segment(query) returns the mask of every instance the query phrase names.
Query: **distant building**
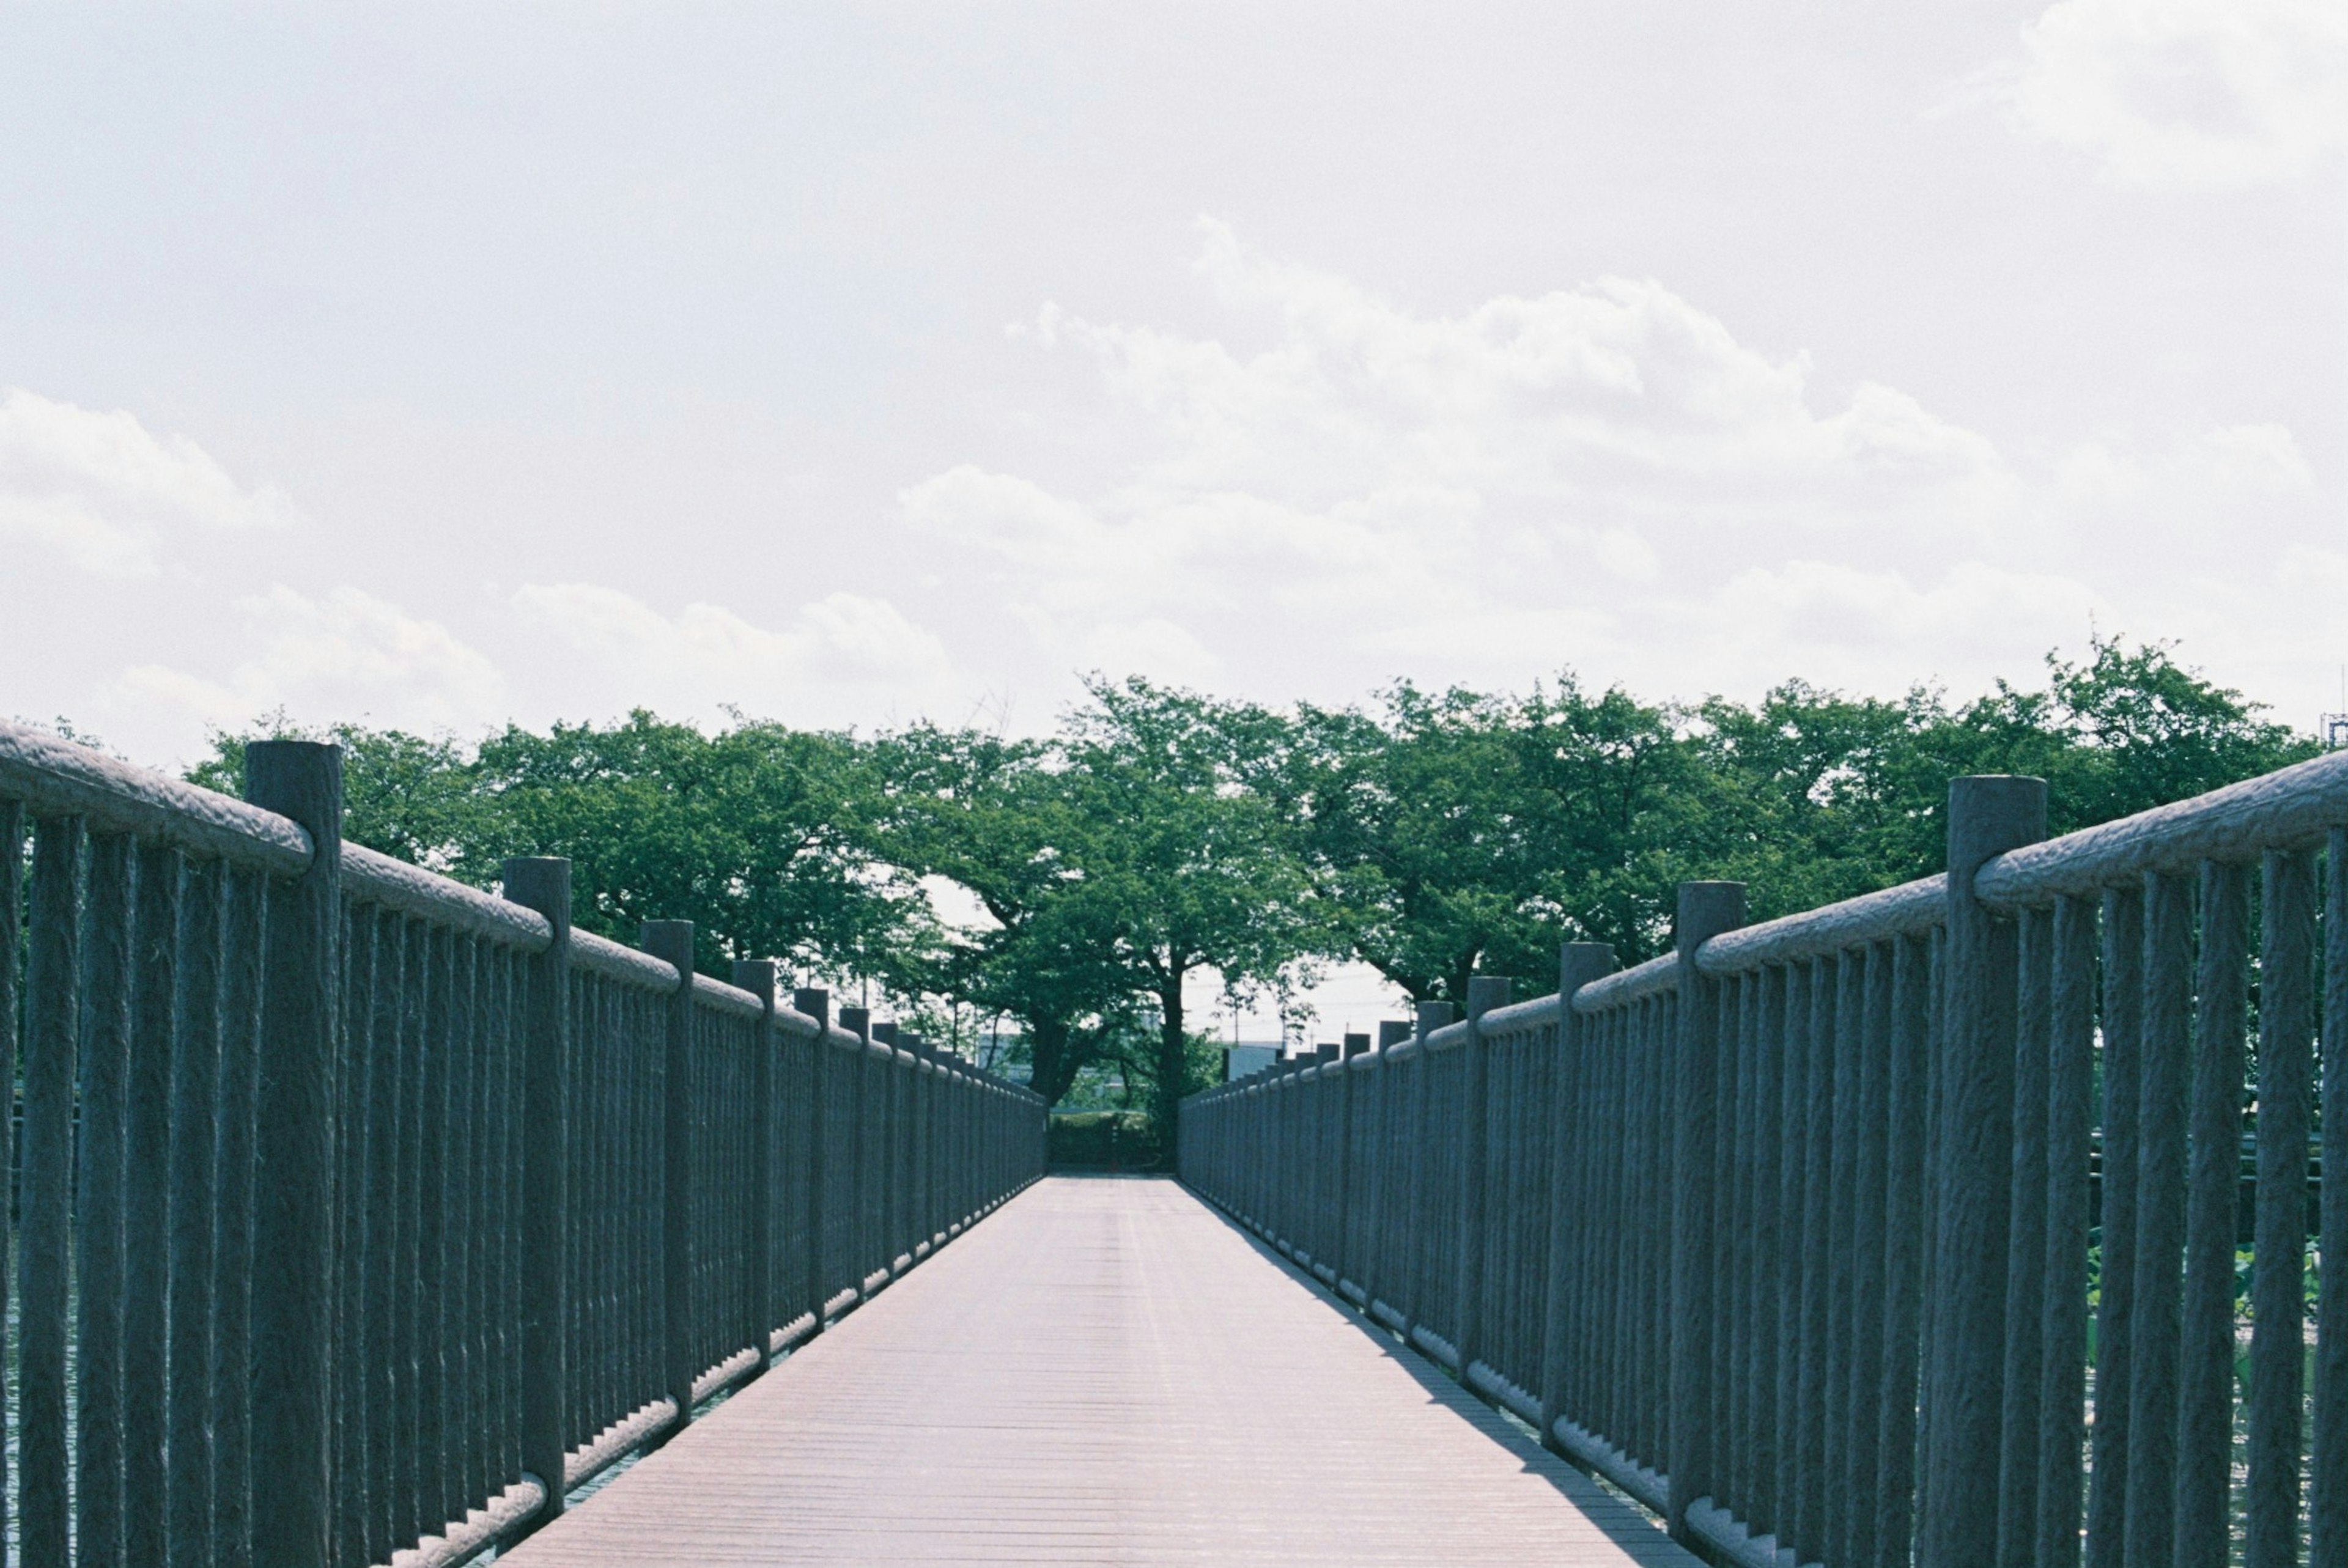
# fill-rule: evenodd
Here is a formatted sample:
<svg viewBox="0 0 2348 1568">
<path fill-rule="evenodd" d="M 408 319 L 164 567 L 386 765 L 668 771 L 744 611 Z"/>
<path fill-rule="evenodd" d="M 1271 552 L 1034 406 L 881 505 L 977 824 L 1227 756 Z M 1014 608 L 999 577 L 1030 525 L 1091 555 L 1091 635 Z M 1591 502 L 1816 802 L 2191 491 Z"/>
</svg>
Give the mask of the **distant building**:
<svg viewBox="0 0 2348 1568">
<path fill-rule="evenodd" d="M 1226 1068 L 1225 1081 L 1229 1081 L 1247 1076 L 1264 1068 L 1279 1058 L 1282 1050 L 1281 1041 L 1241 1042 L 1223 1048 Z"/>
</svg>

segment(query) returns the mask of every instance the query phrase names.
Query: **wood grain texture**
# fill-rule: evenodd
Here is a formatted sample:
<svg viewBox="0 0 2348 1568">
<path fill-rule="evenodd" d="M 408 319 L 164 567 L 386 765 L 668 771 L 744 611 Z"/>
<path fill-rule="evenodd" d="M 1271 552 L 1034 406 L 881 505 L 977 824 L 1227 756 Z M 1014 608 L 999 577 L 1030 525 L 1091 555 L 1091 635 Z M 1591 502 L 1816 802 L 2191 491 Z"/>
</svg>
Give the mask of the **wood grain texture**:
<svg viewBox="0 0 2348 1568">
<path fill-rule="evenodd" d="M 509 1555 L 515 1568 L 810 1563 L 1389 1564 L 1694 1564 L 1641 1516 L 1312 1286 L 1169 1181 L 1128 1178 L 1045 1181 Z"/>
</svg>

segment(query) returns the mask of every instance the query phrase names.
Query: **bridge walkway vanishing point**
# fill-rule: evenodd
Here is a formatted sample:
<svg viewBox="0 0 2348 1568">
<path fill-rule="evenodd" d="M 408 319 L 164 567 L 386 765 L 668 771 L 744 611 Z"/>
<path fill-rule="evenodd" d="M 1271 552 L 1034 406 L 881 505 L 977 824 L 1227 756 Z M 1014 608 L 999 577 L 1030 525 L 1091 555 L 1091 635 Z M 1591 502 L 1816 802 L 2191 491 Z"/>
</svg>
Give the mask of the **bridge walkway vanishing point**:
<svg viewBox="0 0 2348 1568">
<path fill-rule="evenodd" d="M 500 1560 L 520 1568 L 712 1568 L 741 1563 L 1694 1564 L 1694 1559 L 1619 1500 L 1327 1295 L 1169 1180 L 1052 1178 L 1028 1190 L 935 1257 Z"/>
</svg>

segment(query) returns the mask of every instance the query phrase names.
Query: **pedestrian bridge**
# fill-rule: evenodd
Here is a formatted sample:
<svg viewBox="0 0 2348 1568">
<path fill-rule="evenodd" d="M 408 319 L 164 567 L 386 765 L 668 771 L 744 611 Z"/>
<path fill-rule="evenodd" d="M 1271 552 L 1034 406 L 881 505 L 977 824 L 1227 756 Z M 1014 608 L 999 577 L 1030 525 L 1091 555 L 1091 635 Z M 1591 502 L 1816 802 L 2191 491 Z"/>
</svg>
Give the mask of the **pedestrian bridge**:
<svg viewBox="0 0 2348 1568">
<path fill-rule="evenodd" d="M 7 1225 L 6 1561 L 28 1568 L 450 1568 L 496 1551 L 522 1563 L 1713 1563 L 1837 1568 L 2348 1568 L 2348 1271 L 2313 1272 L 2311 1240 L 2347 1235 L 2348 1097 L 2348 753 L 2051 841 L 2038 780 L 1954 780 L 1946 875 L 1755 925 L 1738 884 L 1684 884 L 1668 951 L 1626 969 L 1604 948 L 1569 943 L 1551 994 L 1517 1002 L 1496 979 L 1448 1007 L 1184 1101 L 1175 1182 L 1044 1177 L 1045 1107 L 1027 1091 L 812 989 L 783 998 L 768 960 L 699 974 L 689 924 L 647 921 L 633 948 L 573 928 L 567 862 L 514 859 L 496 897 L 341 842 L 340 753 L 330 744 L 254 743 L 242 802 L 164 779 L 43 733 L 0 725 L 0 1047 L 13 1052 Z"/>
<path fill-rule="evenodd" d="M 715 1568 L 728 1564 L 949 1563 L 1303 1565 L 1694 1563 L 1635 1509 L 1568 1464 L 1180 1187 L 1164 1179 L 1053 1177 L 1027 1189 L 924 1268 L 748 1386 L 510 1554 L 515 1567 Z"/>
</svg>

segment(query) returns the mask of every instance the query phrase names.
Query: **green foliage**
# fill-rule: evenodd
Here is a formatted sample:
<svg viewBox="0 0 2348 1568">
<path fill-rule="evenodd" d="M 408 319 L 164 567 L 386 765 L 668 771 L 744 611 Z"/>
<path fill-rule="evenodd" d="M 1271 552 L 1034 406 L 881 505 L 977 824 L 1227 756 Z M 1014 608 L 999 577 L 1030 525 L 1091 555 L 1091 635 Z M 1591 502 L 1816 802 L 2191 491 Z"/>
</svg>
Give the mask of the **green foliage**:
<svg viewBox="0 0 2348 1568">
<path fill-rule="evenodd" d="M 1088 1063 L 1116 1061 L 1130 1083 L 1145 1083 L 1159 1116 L 1206 1079 L 1193 1062 L 1182 1003 L 1185 979 L 1210 968 L 1232 989 L 1276 984 L 1300 959 L 1324 947 L 1317 896 L 1270 780 L 1280 769 L 1290 738 L 1288 722 L 1268 711 L 1137 681 L 1096 683 L 1049 744 L 917 725 L 874 743 L 885 795 L 879 838 L 896 865 L 955 882 L 977 897 L 994 925 L 949 940 L 937 959 L 940 983 L 1022 1020 L 1037 1091 L 1056 1101 Z"/>
<path fill-rule="evenodd" d="M 466 852 L 482 837 L 479 826 L 488 813 L 463 748 L 450 737 L 423 737 L 398 731 L 376 731 L 348 723 L 314 733 L 291 725 L 282 713 L 266 716 L 248 733 L 214 733 L 212 754 L 190 770 L 190 781 L 225 794 L 242 795 L 244 774 L 244 746 L 252 739 L 290 739 L 338 742 L 345 750 L 345 837 L 373 849 L 479 886 L 495 880 L 497 868 L 467 864 Z"/>
<path fill-rule="evenodd" d="M 699 961 L 719 974 L 733 958 L 776 957 L 803 973 L 887 977 L 925 945 L 927 909 L 902 873 L 876 860 L 867 850 L 870 785 L 860 746 L 848 736 L 745 722 L 714 738 L 641 711 L 611 726 L 558 724 L 543 736 L 514 726 L 481 744 L 475 764 L 479 789 L 494 802 L 484 841 L 468 854 L 477 866 L 520 854 L 568 856 L 573 863 L 574 919 L 589 928 L 631 942 L 644 918 L 695 919 Z"/>
<path fill-rule="evenodd" d="M 506 729 L 478 744 L 345 724 L 324 733 L 346 747 L 347 838 L 486 886 L 510 855 L 569 856 L 579 926 L 631 942 L 644 917 L 694 919 L 705 968 L 754 954 L 868 990 L 933 1040 L 959 1040 L 1007 1020 L 1015 1058 L 1047 1100 L 1116 1091 L 1169 1137 L 1179 1098 L 1212 1079 L 1218 1053 L 1185 1017 L 1185 983 L 1210 975 L 1233 997 L 1291 992 L 1320 961 L 1360 958 L 1416 999 L 1460 998 L 1473 974 L 1510 974 L 1536 992 L 1550 984 L 1560 939 L 1603 940 L 1632 963 L 1667 945 L 1674 885 L 1697 876 L 1744 880 L 1759 919 L 1928 875 L 1941 866 L 1949 780 L 1973 772 L 2044 776 L 2056 833 L 2180 799 L 2302 759 L 2314 745 L 2156 645 L 2096 639 L 2079 663 L 2050 654 L 2044 690 L 2007 686 L 1958 706 L 1924 686 L 1889 701 L 1785 683 L 1751 706 L 1715 697 L 1690 707 L 1644 704 L 1619 688 L 1591 692 L 1569 674 L 1522 695 L 1391 686 L 1365 706 L 1276 711 L 1136 680 L 1095 682 L 1051 738 L 1026 740 L 922 723 L 870 738 L 740 719 L 715 736 L 639 711 L 614 723 Z M 250 739 L 294 733 L 279 714 L 242 734 L 220 734 L 194 780 L 234 794 Z M 926 878 L 961 887 L 984 913 L 975 929 L 941 922 L 922 891 Z"/>
<path fill-rule="evenodd" d="M 811 976 L 893 975 L 933 941 L 926 908 L 904 874 L 865 851 L 869 787 L 862 748 L 848 736 L 746 722 L 715 738 L 640 711 L 612 725 L 554 725 L 545 735 L 510 726 L 468 754 L 456 742 L 343 724 L 322 735 L 345 746 L 345 838 L 486 887 L 510 856 L 560 855 L 572 858 L 575 925 L 633 944 L 644 918 L 694 919 L 699 966 L 722 976 L 735 957 L 776 957 Z M 281 720 L 266 720 L 250 734 L 216 734 L 211 755 L 190 773 L 192 781 L 232 793 L 241 788 L 244 743 L 292 733 Z"/>
<path fill-rule="evenodd" d="M 1152 1119 L 1142 1113 L 1121 1111 L 1088 1111 L 1053 1115 L 1047 1132 L 1047 1160 L 1053 1167 L 1106 1171 L 1145 1171 L 1160 1168 L 1162 1154 Z"/>
</svg>

